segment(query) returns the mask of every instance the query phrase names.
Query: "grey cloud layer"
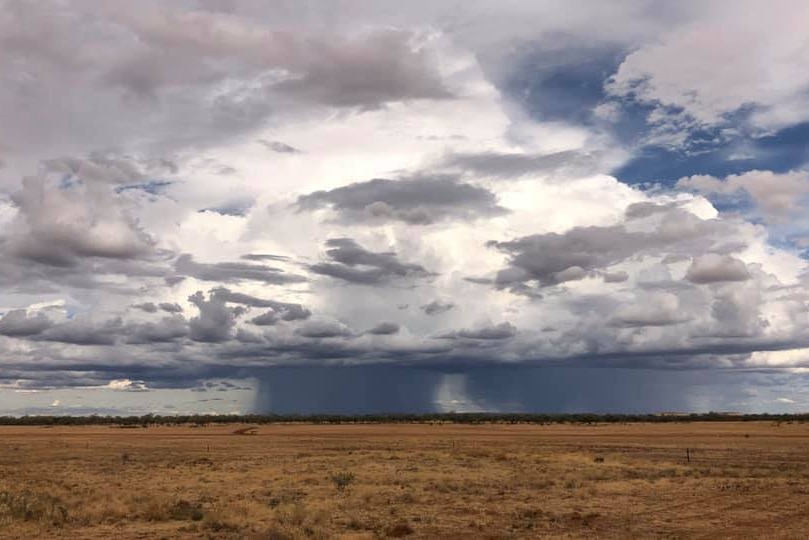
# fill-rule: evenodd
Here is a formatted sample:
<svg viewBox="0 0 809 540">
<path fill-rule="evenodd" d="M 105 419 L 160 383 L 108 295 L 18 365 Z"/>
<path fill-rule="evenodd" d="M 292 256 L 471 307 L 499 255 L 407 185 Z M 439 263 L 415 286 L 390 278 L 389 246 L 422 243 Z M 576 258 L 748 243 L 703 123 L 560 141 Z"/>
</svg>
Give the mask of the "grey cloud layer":
<svg viewBox="0 0 809 540">
<path fill-rule="evenodd" d="M 10 252 L 20 257 L 52 266 L 69 266 L 77 264 L 79 258 L 98 257 L 116 259 L 130 259 L 148 254 L 152 250 L 153 241 L 140 227 L 108 186 L 96 184 L 92 182 L 72 184 L 58 188 L 54 182 L 45 177 L 28 177 L 23 180 L 21 189 L 10 198 L 17 208 L 17 214 L 4 235 Z"/>
<path fill-rule="evenodd" d="M 390 322 L 383 322 L 366 331 L 368 333 L 374 335 L 390 335 L 398 333 L 401 327 L 398 324 Z"/>
<path fill-rule="evenodd" d="M 16 148 L 21 141 L 30 146 L 55 147 L 79 132 L 100 147 L 132 137 L 178 146 L 209 141 L 255 129 L 274 112 L 275 105 L 301 102 L 342 107 L 378 108 L 389 102 L 417 99 L 451 99 L 452 93 L 443 82 L 431 58 L 406 31 L 386 29 L 354 34 L 353 38 L 274 29 L 271 22 L 223 12 L 177 6 L 151 1 L 114 8 L 105 2 L 45 2 L 9 2 L 0 19 L 0 81 L 0 113 L 8 130 L 0 139 L 0 147 Z M 120 118 L 117 122 L 103 121 L 104 116 Z M 24 101 L 35 106 L 19 107 L 21 96 Z"/>
<path fill-rule="evenodd" d="M 300 304 L 283 302 L 259 298 L 242 293 L 235 292 L 223 287 L 213 289 L 212 294 L 217 298 L 225 302 L 236 303 L 252 307 L 265 308 L 271 308 L 271 312 L 267 312 L 265 316 L 271 313 L 280 319 L 286 321 L 304 320 L 311 316 L 311 311 Z"/>
<path fill-rule="evenodd" d="M 257 142 L 273 152 L 285 154 L 291 154 L 300 153 L 300 150 L 288 144 L 284 143 L 280 141 L 268 141 L 260 138 Z"/>
<path fill-rule="evenodd" d="M 0 335 L 15 337 L 22 336 L 29 336 L 38 334 L 51 327 L 53 323 L 44 313 L 38 313 L 30 315 L 24 310 L 14 310 L 5 314 L 0 320 Z"/>
<path fill-rule="evenodd" d="M 498 205 L 495 195 L 485 189 L 461 182 L 451 176 L 407 178 L 399 180 L 378 179 L 357 183 L 327 191 L 320 191 L 299 197 L 297 205 L 302 210 L 312 210 L 329 207 L 342 220 L 347 222 L 400 221 L 414 225 L 427 225 L 437 222 L 456 219 L 466 220 L 503 214 L 505 210 Z"/>
<path fill-rule="evenodd" d="M 728 255 L 706 254 L 695 258 L 688 270 L 685 278 L 694 283 L 701 284 L 743 281 L 750 279 L 750 274 L 746 266 L 743 262 Z"/>
<path fill-rule="evenodd" d="M 444 313 L 453 309 L 456 306 L 450 302 L 445 302 L 438 300 L 434 300 L 426 304 L 419 307 L 425 314 L 430 315 L 436 315 Z"/>
<path fill-rule="evenodd" d="M 373 252 L 366 249 L 350 238 L 337 238 L 326 241 L 326 255 L 332 262 L 325 262 L 311 265 L 310 270 L 319 274 L 353 283 L 367 285 L 379 285 L 389 283 L 393 280 L 408 278 L 424 278 L 433 275 L 420 265 L 413 263 L 406 263 L 399 260 L 395 252 Z"/>
<path fill-rule="evenodd" d="M 193 260 L 192 256 L 188 254 L 183 254 L 176 260 L 175 269 L 177 274 L 191 276 L 204 281 L 231 282 L 243 280 L 251 280 L 263 282 L 270 284 L 278 284 L 297 283 L 306 281 L 305 277 L 298 275 L 286 273 L 281 269 L 267 265 L 236 262 L 210 263 L 199 263 Z"/>
<path fill-rule="evenodd" d="M 492 241 L 488 246 L 507 254 L 509 266 L 499 272 L 494 280 L 498 287 L 518 289 L 531 284 L 541 288 L 584 278 L 591 272 L 604 270 L 633 256 L 644 254 L 654 255 L 671 254 L 689 255 L 712 251 L 720 253 L 742 249 L 742 245 L 732 243 L 734 229 L 729 223 L 718 220 L 703 220 L 683 210 L 675 208 L 661 208 L 647 215 L 660 218 L 644 230 L 630 230 L 626 224 L 602 227 L 576 227 L 562 234 L 554 233 L 524 237 L 509 241 Z M 637 209 L 631 208 L 633 219 L 637 218 Z"/>
<path fill-rule="evenodd" d="M 485 326 L 472 329 L 464 329 L 441 336 L 443 338 L 460 338 L 472 340 L 502 340 L 511 338 L 515 336 L 517 332 L 517 328 L 511 323 L 506 322 L 495 325 Z"/>
</svg>

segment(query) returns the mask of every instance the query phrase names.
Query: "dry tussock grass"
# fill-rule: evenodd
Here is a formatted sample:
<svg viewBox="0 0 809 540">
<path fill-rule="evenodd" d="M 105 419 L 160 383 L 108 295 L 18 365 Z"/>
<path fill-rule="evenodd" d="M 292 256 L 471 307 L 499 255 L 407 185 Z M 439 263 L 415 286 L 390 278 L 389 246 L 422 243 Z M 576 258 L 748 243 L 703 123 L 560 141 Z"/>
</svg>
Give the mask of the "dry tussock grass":
<svg viewBox="0 0 809 540">
<path fill-rule="evenodd" d="M 782 425 L 740 423 L 588 426 L 262 426 L 253 437 L 233 435 L 233 427 L 196 429 L 155 427 L 135 432 L 105 427 L 42 428 L 0 428 L 0 538 L 244 538 L 284 540 L 342 538 L 640 538 L 739 537 L 800 538 L 809 521 L 809 425 Z M 690 448 L 691 462 L 686 461 L 685 448 Z"/>
</svg>

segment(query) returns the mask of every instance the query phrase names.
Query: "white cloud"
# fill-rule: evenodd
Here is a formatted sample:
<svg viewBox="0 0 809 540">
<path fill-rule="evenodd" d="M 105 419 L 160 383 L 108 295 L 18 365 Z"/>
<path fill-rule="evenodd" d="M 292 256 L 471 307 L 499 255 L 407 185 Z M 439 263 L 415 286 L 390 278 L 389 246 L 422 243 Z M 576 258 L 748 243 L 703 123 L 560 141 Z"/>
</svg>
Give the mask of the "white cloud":
<svg viewBox="0 0 809 540">
<path fill-rule="evenodd" d="M 681 178 L 677 183 L 678 188 L 691 190 L 708 195 L 718 194 L 723 195 L 733 195 L 742 192 L 746 192 L 767 217 L 772 220 L 784 220 L 802 209 L 801 201 L 809 194 L 809 174 L 805 171 L 793 171 L 781 174 L 774 173 L 770 171 L 753 170 L 737 175 L 730 175 L 722 180 L 708 175 L 697 175 Z"/>
<path fill-rule="evenodd" d="M 134 381 L 127 379 L 119 379 L 115 380 L 111 380 L 105 387 L 112 390 L 125 391 L 142 391 L 147 390 L 146 384 L 141 381 Z"/>
<path fill-rule="evenodd" d="M 809 73 L 803 68 L 809 61 L 809 46 L 803 37 L 809 17 L 809 5 L 799 0 L 782 0 L 767 4 L 754 1 L 724 1 L 701 3 L 695 11 L 700 15 L 686 25 L 675 25 L 655 42 L 640 46 L 624 60 L 609 86 L 610 92 L 618 96 L 631 96 L 644 103 L 679 109 L 699 126 L 725 125 L 728 115 L 748 106 L 754 109 L 750 120 L 757 130 L 769 131 L 809 119 Z M 663 112 L 658 118 L 660 123 L 683 122 Z"/>
</svg>

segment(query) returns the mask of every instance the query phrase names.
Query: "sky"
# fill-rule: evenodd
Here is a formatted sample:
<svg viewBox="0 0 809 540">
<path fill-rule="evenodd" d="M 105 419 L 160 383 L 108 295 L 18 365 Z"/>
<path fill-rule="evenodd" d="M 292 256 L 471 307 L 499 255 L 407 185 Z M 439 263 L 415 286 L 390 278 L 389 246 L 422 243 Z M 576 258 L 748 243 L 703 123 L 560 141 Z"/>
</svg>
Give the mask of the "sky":
<svg viewBox="0 0 809 540">
<path fill-rule="evenodd" d="M 802 0 L 448 1 L 160 0 L 0 0 L 0 414 L 355 413 L 481 411 L 520 412 L 809 411 L 809 69 L 809 4 Z"/>
</svg>

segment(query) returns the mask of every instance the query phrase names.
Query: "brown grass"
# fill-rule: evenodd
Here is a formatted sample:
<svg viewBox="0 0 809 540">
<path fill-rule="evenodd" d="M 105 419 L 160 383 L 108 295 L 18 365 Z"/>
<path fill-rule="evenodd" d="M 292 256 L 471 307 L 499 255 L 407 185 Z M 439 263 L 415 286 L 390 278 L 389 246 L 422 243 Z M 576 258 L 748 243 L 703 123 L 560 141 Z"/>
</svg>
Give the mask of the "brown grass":
<svg viewBox="0 0 809 540">
<path fill-rule="evenodd" d="M 804 538 L 809 522 L 809 424 L 694 423 L 573 426 L 350 425 L 336 426 L 276 425 L 259 427 L 254 437 L 233 436 L 234 426 L 197 428 L 159 427 L 129 431 L 104 427 L 0 427 L 0 538 L 252 538 L 257 539 L 404 538 Z"/>
</svg>

